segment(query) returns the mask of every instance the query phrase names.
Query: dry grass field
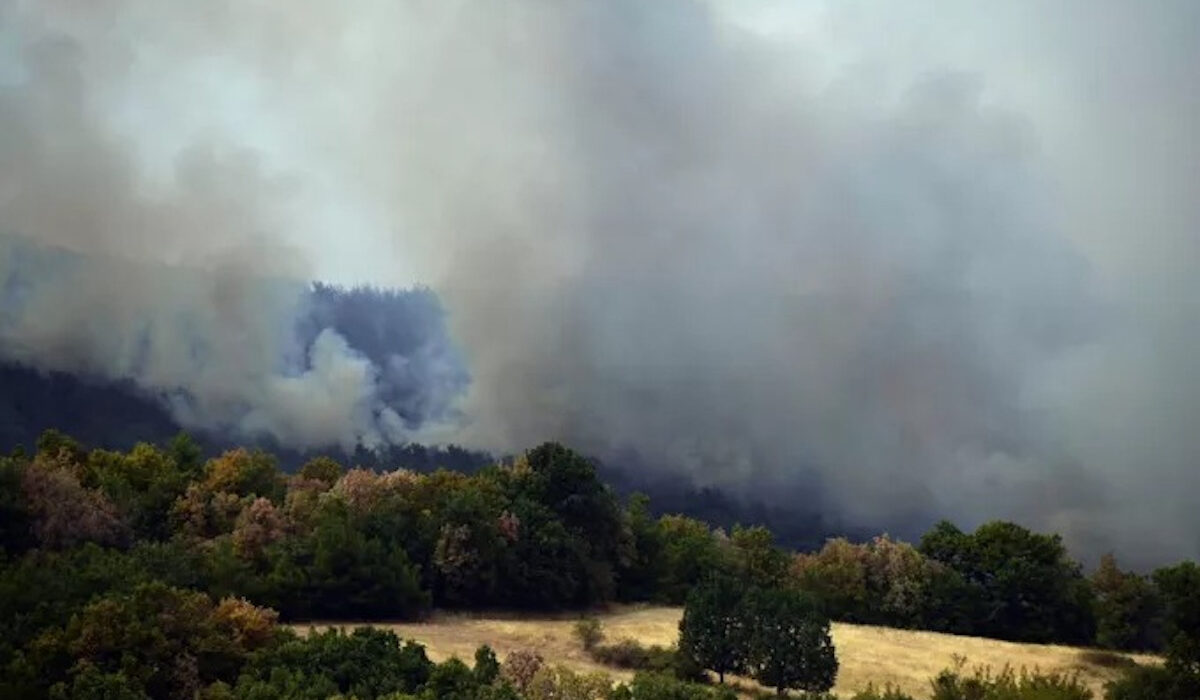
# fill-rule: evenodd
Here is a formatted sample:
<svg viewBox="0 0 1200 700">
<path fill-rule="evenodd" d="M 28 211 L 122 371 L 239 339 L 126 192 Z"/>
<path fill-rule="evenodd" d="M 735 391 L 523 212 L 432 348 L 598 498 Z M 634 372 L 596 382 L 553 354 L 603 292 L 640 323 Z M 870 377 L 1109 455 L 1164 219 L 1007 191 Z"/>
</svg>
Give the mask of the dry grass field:
<svg viewBox="0 0 1200 700">
<path fill-rule="evenodd" d="M 968 668 L 983 665 L 997 670 L 1006 667 L 1077 673 L 1101 698 L 1103 684 L 1118 672 L 1089 661 L 1085 651 L 1072 647 L 1011 643 L 979 638 L 844 624 L 833 625 L 833 636 L 840 664 L 836 693 L 845 697 L 873 682 L 877 687 L 890 683 L 917 697 L 928 697 L 929 678 L 953 664 L 955 655 L 966 657 Z M 430 657 L 440 661 L 453 655 L 470 662 L 478 645 L 488 643 L 502 660 L 511 651 L 524 648 L 538 651 L 548 662 L 565 664 L 578 670 L 604 671 L 617 678 L 627 678 L 632 675 L 600 666 L 589 659 L 571 631 L 577 617 L 543 618 L 441 614 L 424 623 L 375 623 L 377 627 L 391 629 L 404 638 L 417 640 L 427 646 Z M 676 640 L 680 608 L 630 606 L 601 615 L 607 642 L 630 638 L 645 644 L 672 645 Z M 1154 657 L 1133 656 L 1140 663 L 1155 663 Z M 319 629 L 330 625 L 316 624 Z"/>
</svg>

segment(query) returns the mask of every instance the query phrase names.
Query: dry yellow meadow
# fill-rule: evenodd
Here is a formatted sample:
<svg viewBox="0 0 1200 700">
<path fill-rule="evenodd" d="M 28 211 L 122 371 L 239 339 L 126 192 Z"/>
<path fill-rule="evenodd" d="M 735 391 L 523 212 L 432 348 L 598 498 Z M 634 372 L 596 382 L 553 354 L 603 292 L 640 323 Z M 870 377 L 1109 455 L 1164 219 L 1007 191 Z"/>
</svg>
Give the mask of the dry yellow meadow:
<svg viewBox="0 0 1200 700">
<path fill-rule="evenodd" d="M 990 666 L 994 671 L 1006 667 L 1076 673 L 1101 698 L 1103 684 L 1117 675 L 1115 670 L 1089 661 L 1084 650 L 1066 646 L 1011 643 L 981 638 L 835 623 L 832 632 L 840 666 L 835 693 L 846 697 L 872 683 L 879 687 L 889 683 L 916 697 L 928 697 L 929 679 L 940 671 L 953 665 L 956 656 L 967 658 L 967 668 Z M 535 650 L 551 663 L 559 663 L 584 671 L 603 671 L 621 680 L 633 675 L 598 665 L 589 658 L 573 635 L 573 626 L 578 617 L 544 617 L 448 614 L 443 612 L 422 623 L 374 623 L 374 626 L 395 631 L 399 636 L 423 643 L 434 661 L 456 656 L 470 663 L 477 646 L 488 643 L 502 660 L 510 652 L 521 648 Z M 622 607 L 600 615 L 607 641 L 631 638 L 643 644 L 673 645 L 676 640 L 681 609 L 668 607 Z M 1140 663 L 1157 663 L 1156 657 L 1132 655 Z M 330 623 L 320 623 L 317 628 L 328 627 Z"/>
</svg>

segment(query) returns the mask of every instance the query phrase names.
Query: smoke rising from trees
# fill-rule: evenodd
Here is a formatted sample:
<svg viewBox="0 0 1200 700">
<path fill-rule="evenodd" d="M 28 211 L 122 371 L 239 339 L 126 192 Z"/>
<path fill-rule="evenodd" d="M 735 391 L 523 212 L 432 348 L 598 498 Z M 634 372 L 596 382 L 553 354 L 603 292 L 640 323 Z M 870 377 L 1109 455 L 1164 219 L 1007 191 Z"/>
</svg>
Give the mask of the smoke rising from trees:
<svg viewBox="0 0 1200 700">
<path fill-rule="evenodd" d="M 242 386 L 279 408 L 261 419 L 280 435 L 354 436 L 345 416 L 390 404 L 364 375 L 383 371 L 347 333 L 311 336 L 311 380 L 263 393 L 281 357 L 292 357 L 297 295 L 248 293 L 252 278 L 430 283 L 473 378 L 465 399 L 451 408 L 466 376 L 434 329 L 427 380 L 443 388 L 419 391 L 446 438 L 502 452 L 557 438 L 604 458 L 623 458 L 820 507 L 865 526 L 915 529 L 942 515 L 970 525 L 998 516 L 1064 532 L 1075 547 L 1095 553 L 1111 546 L 1147 561 L 1199 553 L 1193 496 L 1200 445 L 1192 419 L 1200 407 L 1195 261 L 1199 260 L 1200 10 L 1189 2 L 1129 3 L 832 3 L 628 2 L 584 3 L 352 2 L 314 9 L 279 3 L 105 1 L 1 4 L 0 218 L 6 231 L 85 253 L 205 268 L 207 287 L 176 299 L 136 274 L 80 276 L 69 292 L 47 281 L 35 325 L 4 336 L 8 357 L 123 376 L 123 358 L 148 317 L 161 318 L 163 385 L 214 386 L 213 417 Z M 230 348 L 208 376 L 186 361 L 171 326 L 184 310 L 210 322 L 195 333 Z"/>
</svg>

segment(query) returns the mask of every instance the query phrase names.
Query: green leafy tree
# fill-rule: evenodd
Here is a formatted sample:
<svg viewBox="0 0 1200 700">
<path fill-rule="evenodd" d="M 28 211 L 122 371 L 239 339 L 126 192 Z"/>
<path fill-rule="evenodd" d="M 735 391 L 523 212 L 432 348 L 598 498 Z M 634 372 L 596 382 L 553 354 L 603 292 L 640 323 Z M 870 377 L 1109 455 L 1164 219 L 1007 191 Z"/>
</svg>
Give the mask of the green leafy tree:
<svg viewBox="0 0 1200 700">
<path fill-rule="evenodd" d="M 781 695 L 789 688 L 818 692 L 830 690 L 835 682 L 838 665 L 830 633 L 830 622 L 812 597 L 802 592 L 786 589 L 758 589 L 748 594 L 746 604 L 746 624 L 751 630 L 747 659 L 747 665 L 753 677 L 765 686 L 772 687 Z"/>
<path fill-rule="evenodd" d="M 714 576 L 689 593 L 679 627 L 679 650 L 702 668 L 710 669 L 717 673 L 722 684 L 726 673 L 744 673 L 747 667 L 749 647 L 750 623 L 744 601 L 746 588 L 737 580 L 728 576 Z"/>
<path fill-rule="evenodd" d="M 193 479 L 200 474 L 203 468 L 203 452 L 199 445 L 191 435 L 185 432 L 179 432 L 167 444 L 166 449 L 177 469 Z"/>
<path fill-rule="evenodd" d="M 662 539 L 657 520 L 651 515 L 648 496 L 638 493 L 630 497 L 625 518 L 631 541 L 631 552 L 622 565 L 618 581 L 618 598 L 627 601 L 648 601 L 655 598 L 662 573 Z"/>
<path fill-rule="evenodd" d="M 70 682 L 59 682 L 50 688 L 49 697 L 53 700 L 150 700 L 138 683 L 130 680 L 123 672 L 105 673 L 92 663 L 83 662 L 74 672 Z"/>
<path fill-rule="evenodd" d="M 1200 697 L 1200 677 L 1186 672 L 1176 666 L 1169 664 L 1165 666 L 1138 666 L 1127 670 L 1123 676 L 1105 686 L 1105 700 L 1194 700 Z"/>
<path fill-rule="evenodd" d="M 267 556 L 272 563 L 267 585 L 269 601 L 287 617 L 335 617 L 357 619 L 392 618 L 409 618 L 420 615 L 430 604 L 429 593 L 420 588 L 420 574 L 398 542 L 369 537 L 358 525 L 343 501 L 331 500 L 323 504 L 311 531 L 300 537 L 287 538 L 270 547 Z"/>
<path fill-rule="evenodd" d="M 203 485 L 207 491 L 229 493 L 238 496 L 261 496 L 280 503 L 285 491 L 285 483 L 277 468 L 275 458 L 264 451 L 251 451 L 240 448 L 228 451 L 206 463 L 204 467 Z"/>
<path fill-rule="evenodd" d="M 321 482 L 331 487 L 340 478 L 344 471 L 343 467 L 336 461 L 326 456 L 321 456 L 312 459 L 305 463 L 299 471 L 299 476 L 303 478 Z"/>
<path fill-rule="evenodd" d="M 492 685 L 500 676 L 500 665 L 495 653 L 487 644 L 479 646 L 475 652 L 473 672 L 479 685 Z"/>
<path fill-rule="evenodd" d="M 963 602 L 968 608 L 964 617 L 972 621 L 973 633 L 1003 639 L 1034 642 L 1090 643 L 1094 638 L 1095 630 L 1091 589 L 1078 564 L 1069 558 L 1059 536 L 1038 534 L 1012 523 L 994 522 L 983 525 L 971 534 L 963 533 L 951 524 L 942 522 L 921 539 L 921 552 L 957 571 L 971 591 Z"/>
<path fill-rule="evenodd" d="M 480 683 L 469 667 L 459 659 L 453 657 L 434 668 L 420 696 L 429 700 L 477 700 Z"/>
<path fill-rule="evenodd" d="M 728 545 L 734 570 L 748 586 L 772 587 L 781 586 L 788 574 L 789 558 L 785 552 L 774 545 L 773 534 L 763 526 L 745 527 L 735 525 L 728 541 Z"/>
<path fill-rule="evenodd" d="M 55 429 L 48 429 L 39 436 L 36 445 L 36 453 L 43 457 L 78 464 L 82 464 L 86 459 L 87 452 L 83 445 L 73 438 Z"/>
<path fill-rule="evenodd" d="M 112 674 L 123 673 L 133 689 L 141 688 L 150 697 L 190 696 L 202 686 L 220 680 L 233 681 L 253 650 L 266 646 L 274 635 L 238 635 L 238 631 L 252 616 L 273 626 L 271 614 L 264 611 L 258 616 L 221 614 L 206 595 L 174 588 L 156 582 L 139 585 L 128 595 L 110 595 L 91 602 L 64 627 L 44 634 L 37 646 L 44 677 L 48 683 L 56 682 L 64 660 L 74 660 L 62 681 L 64 689 L 77 687 L 81 674 L 88 673 L 86 685 L 109 681 Z"/>
<path fill-rule="evenodd" d="M 1153 579 L 1161 594 L 1164 605 L 1164 629 L 1167 641 L 1168 666 L 1177 670 L 1179 674 L 1200 680 L 1200 565 L 1189 561 L 1172 566 L 1160 568 L 1153 573 Z"/>
<path fill-rule="evenodd" d="M 662 577 L 659 587 L 659 597 L 662 602 L 674 604 L 684 603 L 690 589 L 720 569 L 722 562 L 722 556 L 719 544 L 707 524 L 698 520 L 679 515 L 667 515 L 659 519 L 659 528 L 662 544 Z"/>
<path fill-rule="evenodd" d="M 434 594 L 439 603 L 457 607 L 468 607 L 495 604 L 499 584 L 499 561 L 507 542 L 500 528 L 502 504 L 499 494 L 491 492 L 481 480 L 471 479 L 455 486 L 444 501 L 441 510 L 442 525 L 432 556 Z"/>
<path fill-rule="evenodd" d="M 524 461 L 528 468 L 515 470 L 524 477 L 517 481 L 526 495 L 549 509 L 571 536 L 570 547 L 577 553 L 579 590 L 572 603 L 582 605 L 604 602 L 615 597 L 617 563 L 626 544 L 619 505 L 611 490 L 597 476 L 594 462 L 557 443 L 546 443 L 526 453 Z"/>
<path fill-rule="evenodd" d="M 1160 648 L 1162 643 L 1161 618 L 1161 604 L 1157 589 L 1151 581 L 1138 574 L 1120 570 L 1113 554 L 1107 554 L 1102 557 L 1098 567 L 1091 577 L 1091 583 L 1095 598 L 1095 615 L 1097 622 L 1096 644 L 1106 648 L 1128 650 L 1148 650 Z"/>
<path fill-rule="evenodd" d="M 578 538 L 570 533 L 552 511 L 543 505 L 522 497 L 512 502 L 511 511 L 520 522 L 520 535 L 505 546 L 499 566 L 502 585 L 498 591 L 499 601 L 508 606 L 523 609 L 558 609 L 577 605 L 586 598 L 582 579 L 585 575 L 585 555 L 580 549 Z"/>
<path fill-rule="evenodd" d="M 829 614 L 838 619 L 853 622 L 868 622 L 870 605 L 867 581 L 867 551 L 844 538 L 835 538 L 827 541 L 820 551 L 812 554 L 797 554 L 793 562 L 792 573 L 798 585 L 821 600 Z"/>
<path fill-rule="evenodd" d="M 421 645 L 411 642 L 402 642 L 393 632 L 371 628 L 359 628 L 349 633 L 340 629 L 312 632 L 304 639 L 294 636 L 256 656 L 242 675 L 237 694 L 243 698 L 251 688 L 276 689 L 277 695 L 263 694 L 259 697 L 318 697 L 323 699 L 339 693 L 363 699 L 382 697 L 392 693 L 416 693 L 429 682 L 435 668 Z M 318 688 L 321 694 L 313 696 L 305 688 Z"/>
</svg>

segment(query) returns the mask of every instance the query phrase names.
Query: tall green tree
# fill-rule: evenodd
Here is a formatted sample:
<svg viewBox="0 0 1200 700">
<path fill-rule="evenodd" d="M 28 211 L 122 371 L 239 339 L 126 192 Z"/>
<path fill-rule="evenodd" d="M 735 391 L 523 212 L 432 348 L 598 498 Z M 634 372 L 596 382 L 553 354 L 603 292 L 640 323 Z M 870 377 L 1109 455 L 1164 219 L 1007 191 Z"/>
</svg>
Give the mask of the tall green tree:
<svg viewBox="0 0 1200 700">
<path fill-rule="evenodd" d="M 267 557 L 273 565 L 266 584 L 270 601 L 287 617 L 336 617 L 356 619 L 403 618 L 420 615 L 430 604 L 429 594 L 420 588 L 419 571 L 409 560 L 400 543 L 370 537 L 359 528 L 344 503 L 330 499 L 322 507 L 315 520 L 312 531 L 301 537 L 282 540 L 269 548 Z"/>
<path fill-rule="evenodd" d="M 821 693 L 832 688 L 836 679 L 838 664 L 830 632 L 830 622 L 812 597 L 799 591 L 777 588 L 755 590 L 747 595 L 745 624 L 751 629 L 748 648 L 747 665 L 753 677 L 763 685 L 775 688 L 780 696 L 789 688 Z"/>
<path fill-rule="evenodd" d="M 1161 593 L 1164 606 L 1164 624 L 1167 643 L 1168 665 L 1176 667 L 1180 673 L 1189 675 L 1197 679 L 1200 686 L 1200 565 L 1189 561 L 1172 566 L 1160 568 L 1153 573 L 1153 579 Z"/>
<path fill-rule="evenodd" d="M 691 589 L 722 566 L 722 554 L 719 544 L 707 524 L 701 521 L 681 515 L 664 515 L 659 519 L 658 528 L 661 539 L 662 562 L 661 579 L 658 588 L 658 597 L 663 603 L 682 604 Z"/>
<path fill-rule="evenodd" d="M 733 569 L 748 586 L 773 587 L 781 585 L 788 574 L 789 558 L 786 553 L 775 545 L 772 533 L 766 528 L 761 526 L 749 527 L 735 525 L 731 533 L 728 543 Z"/>
<path fill-rule="evenodd" d="M 524 481 L 527 494 L 551 510 L 574 539 L 573 547 L 581 554 L 580 579 L 582 586 L 577 604 L 602 602 L 614 598 L 616 591 L 616 567 L 624 547 L 624 531 L 619 505 L 610 488 L 597 477 L 595 462 L 558 443 L 545 443 L 527 453 L 528 477 Z"/>
<path fill-rule="evenodd" d="M 716 575 L 693 589 L 688 596 L 679 628 L 679 650 L 701 668 L 710 669 L 717 673 L 722 684 L 726 673 L 742 673 L 746 671 L 750 628 L 744 601 L 746 588 L 738 580 L 729 576 Z"/>
<path fill-rule="evenodd" d="M 1014 523 L 993 522 L 980 526 L 973 534 L 964 533 L 950 523 L 942 522 L 921 539 L 921 552 L 957 571 L 968 585 L 970 593 L 963 602 L 969 609 L 964 617 L 974 622 L 972 633 L 1010 640 L 1036 642 L 1090 643 L 1094 638 L 1095 627 L 1091 590 L 1079 564 L 1070 559 L 1059 536 L 1034 533 Z"/>
<path fill-rule="evenodd" d="M 1095 614 L 1097 622 L 1096 643 L 1100 646 L 1113 649 L 1132 650 L 1148 650 L 1160 648 L 1162 644 L 1161 615 L 1161 604 L 1157 589 L 1149 579 L 1135 573 L 1121 570 L 1112 554 L 1107 554 L 1102 557 L 1098 567 L 1091 577 L 1091 583 L 1095 598 Z"/>
<path fill-rule="evenodd" d="M 625 516 L 626 525 L 630 533 L 632 548 L 630 556 L 626 558 L 620 571 L 618 597 L 626 601 L 651 601 L 656 595 L 663 568 L 662 550 L 663 544 L 657 521 L 650 512 L 649 499 L 645 494 L 635 493 L 630 497 Z"/>
</svg>

